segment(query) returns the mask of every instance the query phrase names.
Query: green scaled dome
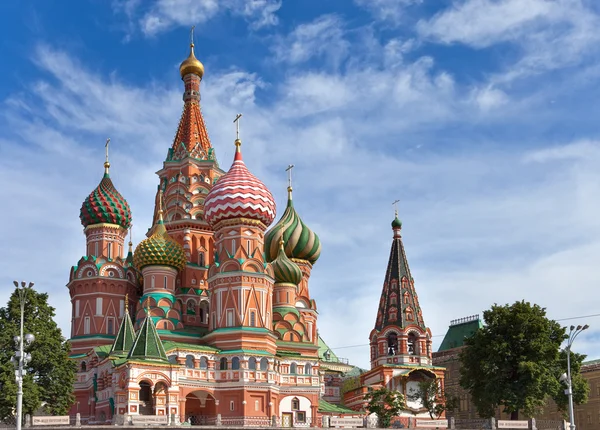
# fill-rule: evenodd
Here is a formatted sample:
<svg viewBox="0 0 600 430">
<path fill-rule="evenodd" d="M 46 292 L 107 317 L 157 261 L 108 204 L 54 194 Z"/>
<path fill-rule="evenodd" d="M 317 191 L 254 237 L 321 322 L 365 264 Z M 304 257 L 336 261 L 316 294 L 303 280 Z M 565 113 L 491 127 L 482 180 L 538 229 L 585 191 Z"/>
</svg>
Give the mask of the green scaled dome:
<svg viewBox="0 0 600 430">
<path fill-rule="evenodd" d="M 279 251 L 279 242 L 282 237 L 285 244 L 285 252 L 288 258 L 292 258 L 309 261 L 312 265 L 318 260 L 321 250 L 321 245 L 318 236 L 303 223 L 293 206 L 292 195 L 292 189 L 288 187 L 288 202 L 284 213 L 281 218 L 277 223 L 265 236 L 265 251 L 267 260 L 270 262 L 276 259 Z"/>
<path fill-rule="evenodd" d="M 400 228 L 402 227 L 402 223 L 396 213 L 396 216 L 394 220 L 393 220 L 391 224 L 392 228 Z"/>
<path fill-rule="evenodd" d="M 100 183 L 83 202 L 80 212 L 80 219 L 83 226 L 86 227 L 90 225 L 104 223 L 115 224 L 127 229 L 130 227 L 132 219 L 130 207 L 127 202 L 114 186 L 108 173 L 108 168 L 105 163 L 105 175 Z"/>
<path fill-rule="evenodd" d="M 162 211 L 159 211 L 159 219 L 151 236 L 139 243 L 134 253 L 133 258 L 134 266 L 141 271 L 144 267 L 153 265 L 160 266 L 169 266 L 182 271 L 186 264 L 186 258 L 184 250 L 182 246 L 171 238 L 168 235 L 162 219 Z"/>
<path fill-rule="evenodd" d="M 283 244 L 283 239 L 280 239 L 280 244 L 278 254 L 276 258 L 271 263 L 273 270 L 276 283 L 286 283 L 298 285 L 302 279 L 303 275 L 299 267 L 286 256 Z"/>
</svg>

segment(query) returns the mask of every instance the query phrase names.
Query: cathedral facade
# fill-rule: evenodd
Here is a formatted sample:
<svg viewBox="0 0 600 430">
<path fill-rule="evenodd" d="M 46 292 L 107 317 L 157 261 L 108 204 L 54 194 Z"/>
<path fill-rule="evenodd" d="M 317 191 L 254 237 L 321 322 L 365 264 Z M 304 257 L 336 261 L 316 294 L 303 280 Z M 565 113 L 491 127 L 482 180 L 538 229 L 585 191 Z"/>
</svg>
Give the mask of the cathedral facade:
<svg viewBox="0 0 600 430">
<path fill-rule="evenodd" d="M 153 222 L 145 239 L 133 250 L 131 240 L 126 251 L 125 243 L 132 221 L 130 206 L 111 181 L 108 149 L 102 181 L 83 202 L 80 215 L 86 238 L 86 253 L 71 270 L 68 286 L 72 302 L 71 353 L 79 369 L 75 386 L 76 402 L 71 412 L 80 413 L 85 423 L 110 423 L 120 416 L 156 415 L 197 424 L 221 422 L 239 425 L 267 425 L 274 416 L 283 424 L 316 425 L 322 391 L 320 364 L 327 350 L 317 333 L 317 305 L 310 295 L 309 282 L 312 269 L 322 251 L 318 236 L 304 224 L 295 209 L 289 184 L 287 207 L 277 223 L 274 197 L 264 184 L 247 169 L 242 156 L 242 142 L 238 137 L 233 163 L 227 172 L 220 168 L 201 113 L 200 98 L 204 68 L 191 47 L 189 56 L 179 67 L 184 86 L 183 111 L 172 145 L 159 172 Z"/>
</svg>

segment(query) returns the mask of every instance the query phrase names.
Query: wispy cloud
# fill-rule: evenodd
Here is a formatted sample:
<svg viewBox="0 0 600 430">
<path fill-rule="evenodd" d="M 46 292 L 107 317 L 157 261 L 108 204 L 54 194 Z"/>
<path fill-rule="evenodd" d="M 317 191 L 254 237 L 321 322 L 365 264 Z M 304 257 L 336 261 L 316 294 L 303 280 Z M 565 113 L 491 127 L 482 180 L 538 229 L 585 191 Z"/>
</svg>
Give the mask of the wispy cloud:
<svg viewBox="0 0 600 430">
<path fill-rule="evenodd" d="M 129 22 L 137 22 L 142 32 L 147 36 L 154 36 L 175 27 L 202 24 L 222 14 L 227 14 L 245 19 L 249 24 L 250 28 L 256 30 L 264 27 L 275 26 L 278 22 L 277 12 L 281 6 L 281 0 L 156 0 L 152 3 L 143 3 L 138 0 L 129 0 L 112 4 L 115 10 L 122 12 L 129 18 Z"/>
<path fill-rule="evenodd" d="M 402 19 L 408 6 L 422 3 L 422 0 L 355 0 L 356 4 L 370 11 L 371 14 L 378 20 L 398 24 Z"/>
</svg>

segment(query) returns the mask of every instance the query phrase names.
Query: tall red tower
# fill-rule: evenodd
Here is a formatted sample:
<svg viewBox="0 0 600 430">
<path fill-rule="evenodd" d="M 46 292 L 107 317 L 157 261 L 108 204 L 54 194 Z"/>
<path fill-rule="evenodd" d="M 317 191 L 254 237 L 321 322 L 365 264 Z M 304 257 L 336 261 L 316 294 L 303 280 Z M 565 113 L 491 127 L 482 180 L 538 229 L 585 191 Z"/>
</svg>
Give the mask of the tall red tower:
<svg viewBox="0 0 600 430">
<path fill-rule="evenodd" d="M 131 260 L 124 255 L 124 242 L 131 223 L 131 212 L 127 202 L 114 186 L 109 173 L 108 148 L 109 140 L 106 144 L 106 156 L 104 176 L 99 184 L 83 202 L 80 213 L 80 217 L 86 237 L 86 253 L 71 270 L 68 284 L 72 305 L 71 341 L 73 354 L 87 352 L 92 346 L 112 344 L 126 308 L 126 294 L 133 298 L 136 296 L 136 276 Z"/>
<path fill-rule="evenodd" d="M 397 213 L 392 223 L 393 239 L 376 318 L 375 326 L 370 334 L 371 370 L 361 375 L 356 382 L 356 388 L 344 393 L 345 404 L 357 410 L 365 406 L 364 396 L 370 389 L 382 387 L 398 391 L 405 395 L 407 410 L 401 414 L 401 423 L 408 427 L 408 417 L 429 419 L 430 415 L 419 401 L 411 400 L 409 396 L 419 390 L 419 382 L 434 379 L 438 380 L 440 390 L 444 389 L 444 368 L 432 366 L 431 331 L 425 325 L 413 278 L 410 271 L 401 234 L 402 226 Z"/>
</svg>

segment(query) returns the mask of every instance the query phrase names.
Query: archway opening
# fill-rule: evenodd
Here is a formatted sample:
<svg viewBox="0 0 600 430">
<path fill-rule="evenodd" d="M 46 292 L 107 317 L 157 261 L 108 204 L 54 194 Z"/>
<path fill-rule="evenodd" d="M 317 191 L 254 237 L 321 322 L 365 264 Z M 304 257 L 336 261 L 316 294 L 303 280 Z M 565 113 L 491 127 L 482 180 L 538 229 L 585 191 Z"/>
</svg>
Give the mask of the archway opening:
<svg viewBox="0 0 600 430">
<path fill-rule="evenodd" d="M 140 387 L 139 396 L 140 403 L 139 408 L 139 415 L 154 415 L 153 406 L 153 398 L 151 384 L 146 381 L 141 381 L 139 384 Z"/>
<path fill-rule="evenodd" d="M 217 416 L 215 399 L 209 392 L 199 390 L 190 393 L 186 396 L 185 411 L 185 420 L 192 425 L 201 425 L 214 424 Z"/>
</svg>

